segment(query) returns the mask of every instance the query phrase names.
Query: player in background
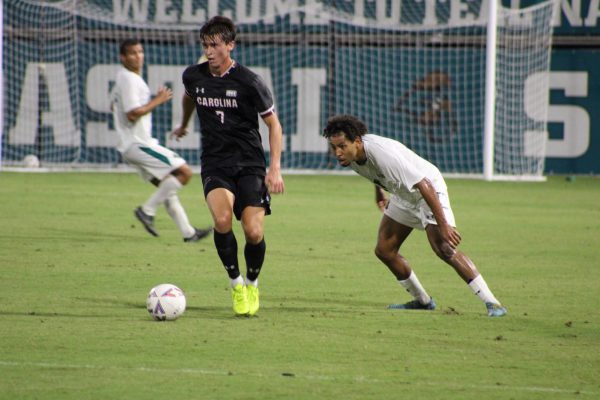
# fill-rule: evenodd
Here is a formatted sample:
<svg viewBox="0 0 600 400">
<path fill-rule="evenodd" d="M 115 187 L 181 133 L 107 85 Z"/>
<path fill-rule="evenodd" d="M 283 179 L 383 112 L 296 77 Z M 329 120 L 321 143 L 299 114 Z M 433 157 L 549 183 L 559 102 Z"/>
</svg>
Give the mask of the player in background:
<svg viewBox="0 0 600 400">
<path fill-rule="evenodd" d="M 505 315 L 507 311 L 494 296 L 469 256 L 456 249 L 462 239 L 455 227 L 455 219 L 451 208 L 446 184 L 438 168 L 397 141 L 368 133 L 366 125 L 356 117 L 349 115 L 340 115 L 330 118 L 323 133 L 341 166 L 349 166 L 360 175 L 375 183 L 376 201 L 383 214 L 380 224 L 375 252 L 376 256 L 389 268 L 401 285 L 414 299 L 404 304 L 391 304 L 390 309 L 414 309 L 433 310 L 436 306 L 434 300 L 425 290 L 407 261 L 398 251 L 413 229 L 424 230 L 435 254 L 453 268 L 485 305 L 489 316 L 496 317 Z M 383 189 L 391 194 L 387 202 Z"/>
<path fill-rule="evenodd" d="M 158 207 L 163 204 L 182 234 L 184 242 L 195 242 L 205 237 L 211 232 L 212 228 L 196 229 L 190 223 L 177 195 L 177 191 L 187 184 L 192 176 L 192 170 L 178 154 L 158 144 L 157 140 L 152 137 L 152 111 L 172 98 L 172 91 L 165 87 L 160 87 L 155 97 L 151 97 L 150 89 L 141 76 L 144 63 L 144 50 L 140 42 L 134 39 L 127 39 L 120 44 L 120 60 L 122 64 L 117 73 L 115 86 L 111 95 L 111 101 L 115 126 L 119 136 L 118 150 L 126 162 L 135 167 L 143 178 L 155 185 L 157 189 L 143 205 L 136 208 L 133 213 L 151 235 L 158 236 L 153 222 Z"/>
<path fill-rule="evenodd" d="M 187 134 L 187 126 L 195 107 L 200 121 L 202 146 L 201 173 L 206 200 L 214 222 L 214 241 L 217 252 L 230 280 L 234 312 L 238 315 L 255 315 L 259 308 L 258 277 L 264 262 L 266 247 L 264 236 L 264 217 L 270 214 L 270 193 L 284 193 L 284 184 L 280 169 L 280 162 L 282 146 L 282 128 L 275 110 L 272 95 L 261 78 L 231 57 L 231 53 L 235 46 L 236 29 L 234 23 L 226 17 L 216 16 L 204 24 L 200 32 L 200 37 L 207 62 L 187 67 L 182 76 L 185 92 L 182 102 L 183 114 L 181 125 L 173 131 L 173 135 L 180 138 Z M 245 237 L 244 255 L 246 264 L 246 278 L 242 278 L 238 262 L 238 244 L 232 229 L 233 214 L 240 221 Z M 270 159 L 268 172 L 266 168 L 266 160 L 259 132 L 259 114 L 269 129 Z"/>
</svg>

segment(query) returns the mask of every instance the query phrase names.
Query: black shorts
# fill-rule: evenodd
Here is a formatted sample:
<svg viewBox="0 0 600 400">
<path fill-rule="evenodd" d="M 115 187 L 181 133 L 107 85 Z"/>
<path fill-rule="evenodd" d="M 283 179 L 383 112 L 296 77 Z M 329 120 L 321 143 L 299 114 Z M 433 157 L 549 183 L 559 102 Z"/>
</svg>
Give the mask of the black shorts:
<svg viewBox="0 0 600 400">
<path fill-rule="evenodd" d="M 209 192 L 218 188 L 224 188 L 233 193 L 235 197 L 233 210 L 237 220 L 241 219 L 242 212 L 247 206 L 262 207 L 265 209 L 265 215 L 271 215 L 270 200 L 270 195 L 266 186 L 264 176 L 248 172 L 254 172 L 242 170 L 232 174 L 225 171 L 214 171 L 202 172 L 201 174 L 205 199 Z"/>
</svg>

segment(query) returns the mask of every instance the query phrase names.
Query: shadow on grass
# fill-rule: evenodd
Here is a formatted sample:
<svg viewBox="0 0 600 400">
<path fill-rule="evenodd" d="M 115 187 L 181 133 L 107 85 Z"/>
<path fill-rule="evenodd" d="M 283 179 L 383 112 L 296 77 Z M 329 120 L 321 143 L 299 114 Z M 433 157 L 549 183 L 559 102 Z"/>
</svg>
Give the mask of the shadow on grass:
<svg viewBox="0 0 600 400">
<path fill-rule="evenodd" d="M 200 307 L 187 305 L 185 314 L 186 318 L 215 319 L 229 319 L 233 316 L 233 312 L 228 304 L 225 306 L 206 306 Z M 127 308 L 141 310 L 146 310 L 146 304 L 142 302 L 130 302 L 117 299 L 84 298 L 77 298 L 77 300 L 93 303 L 101 304 L 105 307 L 107 303 L 119 308 L 123 307 Z"/>
<path fill-rule="evenodd" d="M 356 307 L 370 309 L 379 309 L 387 307 L 388 303 L 382 302 L 365 301 L 359 298 L 352 298 L 346 297 L 342 298 L 338 297 L 289 297 L 269 297 L 269 300 L 274 303 L 278 303 L 282 306 L 287 305 L 292 305 L 296 303 L 306 304 L 306 303 L 315 305 L 316 304 L 320 305 L 335 306 L 343 308 Z M 315 307 L 311 307 L 311 309 L 319 309 L 324 307 L 316 306 Z"/>
<path fill-rule="evenodd" d="M 0 316 L 17 316 L 36 317 L 59 318 L 110 318 L 114 319 L 116 315 L 112 314 L 83 314 L 63 312 L 51 312 L 29 311 L 25 312 L 9 311 L 0 310 Z"/>
<path fill-rule="evenodd" d="M 28 241 L 62 241 L 67 240 L 75 242 L 83 242 L 88 243 L 93 239 L 100 239 L 114 241 L 116 240 L 120 241 L 124 239 L 135 239 L 134 235 L 127 235 L 114 233 L 106 234 L 100 233 L 97 231 L 89 230 L 46 228 L 37 230 L 37 234 L 31 235 L 0 234 L 0 239 L 10 239 L 8 240 L 22 239 Z"/>
<path fill-rule="evenodd" d="M 266 315 L 285 314 L 304 314 L 308 317 L 354 314 L 359 314 L 387 312 L 396 313 L 396 310 L 387 310 L 387 303 L 365 301 L 354 299 L 341 299 L 301 297 L 269 297 L 261 309 L 262 313 Z M 135 310 L 136 319 L 147 319 L 146 306 L 144 302 L 133 302 L 115 298 L 104 298 L 76 297 L 75 302 L 101 305 L 103 310 L 108 310 L 103 313 L 98 313 L 96 308 L 88 314 L 76 313 L 71 313 L 61 310 L 55 312 L 39 311 L 32 310 L 23 312 L 0 310 L 0 316 L 17 316 L 55 318 L 94 318 L 123 319 L 125 315 L 107 311 L 111 309 L 126 309 Z M 196 306 L 188 305 L 186 309 L 185 318 L 196 319 L 229 320 L 236 319 L 229 303 L 225 301 L 222 306 Z M 441 313 L 447 315 L 462 315 L 451 307 L 447 309 L 440 309 Z M 260 317 L 261 312 L 256 316 Z"/>
</svg>

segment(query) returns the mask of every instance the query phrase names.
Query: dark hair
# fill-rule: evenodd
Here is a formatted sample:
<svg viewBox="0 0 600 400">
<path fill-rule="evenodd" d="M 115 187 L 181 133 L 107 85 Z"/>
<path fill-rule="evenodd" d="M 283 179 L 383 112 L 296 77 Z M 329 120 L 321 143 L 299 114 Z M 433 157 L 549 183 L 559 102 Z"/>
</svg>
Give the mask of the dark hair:
<svg viewBox="0 0 600 400">
<path fill-rule="evenodd" d="M 136 39 L 131 38 L 123 40 L 120 44 L 120 54 L 125 56 L 129 47 L 137 45 L 142 43 L 137 39 Z"/>
<path fill-rule="evenodd" d="M 236 28 L 234 22 L 230 19 L 226 17 L 222 16 L 215 16 L 203 25 L 200 31 L 200 36 L 201 40 L 203 40 L 214 37 L 220 37 L 225 43 L 229 43 L 235 40 L 236 36 Z"/>
<path fill-rule="evenodd" d="M 360 137 L 368 133 L 368 130 L 366 124 L 358 118 L 351 115 L 339 115 L 331 117 L 328 121 L 327 126 L 324 128 L 323 135 L 326 139 L 343 133 L 348 140 L 353 141 L 358 137 Z"/>
</svg>

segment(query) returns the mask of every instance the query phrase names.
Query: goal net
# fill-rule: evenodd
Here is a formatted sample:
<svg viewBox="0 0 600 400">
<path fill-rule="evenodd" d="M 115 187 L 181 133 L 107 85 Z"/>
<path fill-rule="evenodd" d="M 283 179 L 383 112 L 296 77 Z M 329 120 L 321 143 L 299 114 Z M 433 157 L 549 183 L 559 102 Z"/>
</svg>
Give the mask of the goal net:
<svg viewBox="0 0 600 400">
<path fill-rule="evenodd" d="M 365 0 L 76 0 L 48 1 L 16 0 L 4 3 L 3 32 L 4 113 L 1 160 L 3 167 L 21 165 L 24 157 L 33 153 L 45 167 L 118 168 L 123 162 L 114 147 L 117 139 L 110 111 L 109 96 L 119 64 L 118 49 L 120 40 L 134 36 L 142 41 L 146 54 L 144 77 L 154 93 L 163 84 L 174 89 L 174 100 L 153 111 L 153 134 L 160 142 L 178 151 L 192 165 L 200 164 L 200 126 L 195 120 L 192 133 L 179 142 L 170 140 L 168 133 L 181 121 L 182 69 L 198 60 L 202 50 L 198 40 L 199 27 L 212 15 L 221 14 L 231 17 L 238 26 L 238 40 L 232 57 L 261 75 L 274 94 L 277 111 L 284 129 L 283 167 L 290 170 L 339 170 L 320 134 L 329 116 L 343 113 L 354 114 L 365 121 L 371 132 L 395 138 L 439 166 L 444 174 L 482 175 L 484 166 L 486 66 L 491 54 L 486 49 L 489 1 Z M 548 75 L 551 45 L 553 0 L 520 10 L 499 7 L 495 20 L 497 41 L 494 47 L 495 85 L 492 132 L 494 174 L 518 177 L 543 175 L 548 101 Z M 265 149 L 269 151 L 266 127 L 260 126 Z"/>
</svg>

